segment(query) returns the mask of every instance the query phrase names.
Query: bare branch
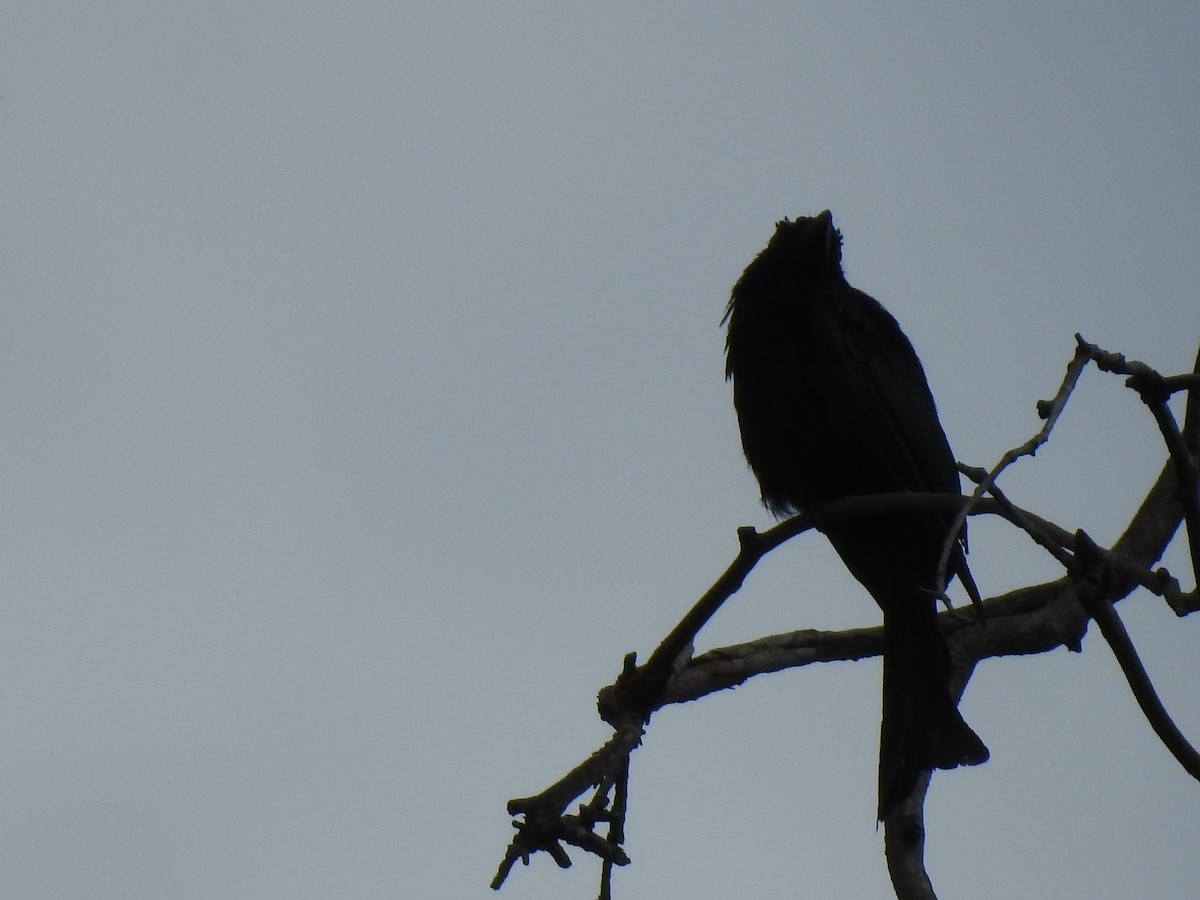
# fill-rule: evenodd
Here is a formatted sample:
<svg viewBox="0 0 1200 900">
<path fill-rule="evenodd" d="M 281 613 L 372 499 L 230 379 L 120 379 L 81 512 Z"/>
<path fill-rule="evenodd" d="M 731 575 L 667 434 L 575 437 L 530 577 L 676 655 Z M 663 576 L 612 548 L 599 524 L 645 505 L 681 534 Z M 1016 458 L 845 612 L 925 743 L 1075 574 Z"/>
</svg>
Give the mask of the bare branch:
<svg viewBox="0 0 1200 900">
<path fill-rule="evenodd" d="M 677 668 L 670 654 L 681 640 L 686 647 L 715 610 L 738 589 L 753 566 L 770 550 L 813 526 L 811 517 L 796 516 L 763 533 L 739 529 L 739 555 L 650 658 L 669 659 L 673 668 L 664 685 L 656 672 L 650 682 L 637 682 L 650 665 L 638 668 L 631 653 L 617 682 L 599 692 L 602 717 L 616 727 L 613 739 L 539 795 L 509 801 L 509 814 L 524 816 L 492 886 L 499 888 L 518 859 L 526 862 L 535 851 L 547 850 L 560 865 L 570 865 L 561 843 L 583 847 L 618 866 L 628 861 L 612 838 L 586 837 L 579 822 L 596 817 L 565 815 L 568 804 L 588 790 L 626 773 L 631 752 L 640 744 L 643 726 L 655 709 L 733 687 L 754 676 L 814 662 L 859 659 L 881 653 L 882 627 L 830 632 L 809 630 L 768 637 L 742 645 L 710 651 Z M 1088 619 L 1067 578 L 986 600 L 987 630 L 976 629 L 959 614 L 944 613 L 940 618 L 959 670 L 958 693 L 976 662 L 986 657 L 1042 652 L 1064 645 L 1077 649 Z M 1170 501 L 1175 473 L 1168 466 L 1117 547 L 1140 552 L 1134 559 L 1097 548 L 1108 560 L 1126 594 L 1139 584 L 1161 592 L 1172 580 L 1149 571 L 1179 523 L 1178 505 Z M 852 498 L 829 506 L 820 513 L 827 518 L 914 509 L 956 509 L 968 501 L 962 496 L 906 493 Z M 990 497 L 977 502 L 974 515 L 991 514 L 1034 522 L 1043 541 L 1074 549 L 1075 536 L 1025 510 L 1015 510 Z M 614 806 L 610 822 L 623 823 L 624 809 Z"/>
<path fill-rule="evenodd" d="M 1046 443 L 1090 357 L 1082 345 L 1077 345 L 1073 358 L 1068 364 L 1066 372 L 1058 390 L 1051 401 L 1037 401 L 1038 416 L 1046 422 L 1038 433 L 1021 445 L 1007 451 L 990 471 L 979 477 L 970 476 L 978 483 L 969 502 L 960 510 L 953 523 L 939 561 L 937 581 L 939 591 L 945 591 L 949 562 L 959 535 L 967 518 L 980 500 L 989 493 L 1001 473 L 1010 465 L 1025 456 L 1033 457 L 1038 449 Z"/>
<path fill-rule="evenodd" d="M 1200 447 L 1200 428 L 1197 423 L 1195 395 L 1189 394 L 1188 412 L 1184 423 L 1190 422 L 1187 438 L 1180 430 L 1167 402 L 1173 393 L 1200 385 L 1200 351 L 1192 374 L 1167 378 L 1145 363 L 1127 360 L 1123 355 L 1105 351 L 1075 335 L 1080 348 L 1085 350 L 1101 370 L 1128 376 L 1125 384 L 1137 392 L 1154 417 L 1177 471 L 1179 487 L 1178 499 L 1182 507 L 1191 556 L 1193 572 L 1200 574 L 1200 476 L 1197 472 L 1196 452 Z"/>
<path fill-rule="evenodd" d="M 884 842 L 885 856 L 891 880 L 898 900 L 938 900 L 924 864 L 925 831 L 923 806 L 930 779 L 930 773 L 924 773 L 918 779 L 911 795 L 888 814 L 884 821 Z"/>
<path fill-rule="evenodd" d="M 629 758 L 626 757 L 625 763 L 616 780 L 615 787 L 616 793 L 612 804 L 608 841 L 611 845 L 619 847 L 624 843 L 624 824 L 627 808 L 629 777 Z M 603 863 L 601 875 L 601 884 L 598 900 L 612 900 L 612 879 L 614 866 L 625 864 L 618 860 L 606 858 Z"/>
<path fill-rule="evenodd" d="M 640 742 L 643 733 L 640 725 L 627 725 L 618 729 L 607 743 L 556 783 L 538 795 L 508 801 L 508 814 L 524 816 L 524 820 L 512 823 L 517 831 L 491 884 L 494 890 L 499 890 L 518 859 L 527 865 L 531 855 L 540 850 L 548 852 L 562 869 L 570 866 L 570 860 L 560 843 L 565 842 L 585 849 L 616 865 L 626 865 L 630 861 L 619 845 L 594 834 L 594 824 L 604 818 L 600 793 L 575 816 L 564 815 L 566 807 L 590 788 L 612 783 L 613 773 L 620 773 L 627 765 L 629 756 Z M 620 798 L 620 814 L 624 815 L 624 799 Z"/>
<path fill-rule="evenodd" d="M 738 529 L 739 552 L 729 566 L 665 638 L 643 666 L 635 667 L 633 654 L 627 657 L 625 670 L 615 684 L 601 692 L 600 705 L 602 718 L 614 726 L 628 714 L 635 713 L 646 719 L 663 703 L 669 681 L 687 664 L 685 658 L 700 630 L 725 601 L 739 589 L 750 572 L 765 555 L 784 542 L 814 527 L 815 523 L 873 514 L 933 509 L 958 511 L 968 501 L 960 495 L 903 492 L 848 498 L 788 519 L 761 534 L 748 526 Z M 1071 533 L 1031 513 L 995 499 L 974 500 L 974 514 L 997 514 L 1023 528 L 1058 557 L 1069 560 L 1062 550 L 1072 542 Z"/>
<path fill-rule="evenodd" d="M 1140 586 L 1164 598 L 1179 616 L 1200 610 L 1200 589 L 1185 593 L 1166 569 L 1152 570 L 1183 520 L 1192 549 L 1193 581 L 1200 568 L 1200 499 L 1196 496 L 1200 450 L 1200 400 L 1190 392 L 1181 430 L 1165 402 L 1174 393 L 1200 386 L 1200 353 L 1191 375 L 1163 377 L 1148 367 L 1092 346 L 1077 336 L 1076 354 L 1054 399 L 1038 405 L 1047 425 L 1025 444 L 1008 452 L 991 472 L 966 470 L 980 485 L 971 497 L 906 493 L 852 498 L 793 517 L 760 534 L 752 528 L 738 529 L 739 554 L 641 667 L 629 653 L 620 677 L 597 698 L 601 716 L 614 727 L 614 735 L 600 750 L 540 794 L 508 803 L 517 831 L 492 884 L 498 889 L 515 863 L 543 849 L 561 866 L 571 865 L 563 844 L 575 845 L 603 859 L 600 900 L 611 897 L 612 867 L 629 863 L 622 849 L 630 758 L 653 711 L 665 705 L 685 702 L 736 686 L 757 675 L 822 661 L 861 659 L 882 652 L 881 627 L 831 632 L 803 630 L 690 656 L 695 637 L 719 607 L 737 591 L 758 561 L 775 547 L 825 521 L 899 511 L 940 509 L 959 516 L 995 514 L 1018 526 L 1062 564 L 1067 575 L 1055 581 L 1027 587 L 984 601 L 987 628 L 972 627 L 977 619 L 950 611 L 939 618 L 955 663 L 952 690 L 960 696 L 977 663 L 985 658 L 1046 652 L 1062 645 L 1078 652 L 1089 620 L 1095 617 L 1155 731 L 1192 775 L 1200 778 L 1200 757 L 1180 734 L 1161 705 L 1112 606 Z M 1012 504 L 995 485 L 999 473 L 1018 458 L 1033 455 L 1046 440 L 1088 360 L 1095 360 L 1099 369 L 1123 373 L 1151 409 L 1171 456 L 1123 534 L 1110 550 L 1099 547 L 1082 531 L 1072 533 Z M 922 805 L 929 778 L 922 778 L 912 796 L 885 820 L 885 850 L 895 889 L 901 900 L 935 897 L 923 864 L 924 829 Z M 572 816 L 565 809 L 594 786 L 597 793 Z M 602 821 L 610 824 L 606 838 L 594 831 Z"/>
<path fill-rule="evenodd" d="M 1078 534 L 1079 556 L 1088 564 L 1085 572 L 1075 578 L 1076 595 L 1099 626 L 1102 634 L 1112 650 L 1140 707 L 1154 731 L 1187 772 L 1200 781 L 1200 756 L 1180 731 L 1163 705 L 1110 599 L 1115 574 L 1105 563 L 1103 554 L 1084 532 Z"/>
</svg>

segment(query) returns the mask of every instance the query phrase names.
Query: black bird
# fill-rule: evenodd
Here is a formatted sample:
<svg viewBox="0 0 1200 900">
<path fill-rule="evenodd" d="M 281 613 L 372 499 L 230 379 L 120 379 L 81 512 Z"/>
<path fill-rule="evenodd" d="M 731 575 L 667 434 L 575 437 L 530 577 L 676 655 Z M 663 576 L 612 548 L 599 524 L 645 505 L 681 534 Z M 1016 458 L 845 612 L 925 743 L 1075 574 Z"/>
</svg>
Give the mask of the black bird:
<svg viewBox="0 0 1200 900">
<path fill-rule="evenodd" d="M 776 517 L 809 510 L 849 497 L 904 491 L 959 493 L 958 473 L 919 359 L 894 318 L 875 299 L 847 284 L 841 268 L 841 237 L 828 210 L 815 216 L 780 221 L 766 248 L 747 267 L 733 289 L 727 311 L 726 376 L 731 380 L 744 451 L 760 486 L 763 502 Z M 911 792 L 921 770 L 981 764 L 988 759 L 988 749 L 961 717 L 948 688 L 950 657 L 937 623 L 936 577 L 939 559 L 954 519 L 951 513 L 905 512 L 826 521 L 818 524 L 848 568 L 882 608 L 884 621 L 883 686 L 878 815 L 880 820 Z M 951 558 L 951 569 L 968 582 L 964 556 L 965 531 Z"/>
</svg>

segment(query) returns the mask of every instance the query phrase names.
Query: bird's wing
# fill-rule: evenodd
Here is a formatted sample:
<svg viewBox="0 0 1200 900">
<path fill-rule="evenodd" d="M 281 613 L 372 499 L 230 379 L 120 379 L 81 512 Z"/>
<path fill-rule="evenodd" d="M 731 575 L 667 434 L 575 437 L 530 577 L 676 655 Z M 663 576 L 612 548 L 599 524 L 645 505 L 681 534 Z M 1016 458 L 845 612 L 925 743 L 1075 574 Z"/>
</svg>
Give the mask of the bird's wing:
<svg viewBox="0 0 1200 900">
<path fill-rule="evenodd" d="M 843 480 L 831 497 L 903 491 L 958 493 L 958 471 L 917 355 L 889 313 L 867 294 L 851 289 L 840 294 L 834 307 L 841 327 L 827 330 L 828 343 L 821 354 L 827 375 L 819 381 L 815 411 L 826 435 L 845 437 L 837 446 L 829 445 L 823 449 L 835 463 L 825 470 Z M 872 526 L 860 522 L 847 529 L 831 527 L 824 529 L 847 564 L 883 605 L 905 563 L 913 566 L 923 584 L 933 575 L 931 567 L 954 516 L 949 513 L 905 515 L 902 536 L 890 531 L 888 541 L 870 539 Z M 960 547 L 951 557 L 951 573 L 959 573 L 966 563 Z M 965 527 L 958 538 L 965 543 Z"/>
<path fill-rule="evenodd" d="M 936 412 L 936 407 L 919 359 L 906 337 L 887 311 L 870 296 L 851 288 L 838 305 L 846 340 L 835 351 L 840 376 L 827 379 L 829 427 L 836 432 L 842 428 L 855 433 L 862 446 L 873 448 L 872 459 L 879 468 L 877 476 L 880 491 L 911 490 L 937 492 L 958 492 L 959 482 L 954 458 Z"/>
</svg>

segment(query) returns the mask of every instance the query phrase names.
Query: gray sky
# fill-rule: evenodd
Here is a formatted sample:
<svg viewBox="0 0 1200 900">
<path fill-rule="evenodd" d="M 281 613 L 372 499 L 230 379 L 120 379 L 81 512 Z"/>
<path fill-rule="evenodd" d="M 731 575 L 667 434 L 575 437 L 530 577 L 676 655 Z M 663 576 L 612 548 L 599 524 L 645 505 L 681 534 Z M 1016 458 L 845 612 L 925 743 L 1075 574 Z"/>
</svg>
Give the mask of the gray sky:
<svg viewBox="0 0 1200 900">
<path fill-rule="evenodd" d="M 10 3 L 0 34 L 0 238 L 4 601 L 0 611 L 0 896 L 24 898 L 482 898 L 510 834 L 504 801 L 542 788 L 606 738 L 592 702 L 629 650 L 647 651 L 732 557 L 736 526 L 769 524 L 742 458 L 722 367 L 719 319 L 731 285 L 782 217 L 832 208 L 844 235 L 847 276 L 893 311 L 919 349 L 958 457 L 984 466 L 1038 428 L 1033 403 L 1056 387 L 1077 332 L 1171 372 L 1189 367 L 1200 332 L 1196 211 L 1200 206 L 1200 10 L 1193 4 L 994 5 L 694 4 L 691 15 L 658 4 L 167 3 Z M 986 767 L 938 776 L 929 801 L 929 866 L 946 898 L 1195 896 L 1200 792 L 1148 732 L 1103 643 L 1090 633 L 1082 653 L 986 663 L 972 680 L 964 710 L 994 755 Z M 873 816 L 880 671 L 875 661 L 789 672 L 657 717 L 635 763 L 622 897 L 883 897 L 889 894 Z M 1006 481 L 1016 501 L 1105 541 L 1117 534 L 1164 459 L 1149 417 L 1115 379 L 1090 373 L 1053 443 Z M 772 557 L 702 637 L 705 647 L 795 628 L 873 624 L 878 611 L 815 535 Z M 1140 595 L 1121 607 L 1180 726 L 1200 737 L 1195 621 L 1176 621 L 1160 601 Z M 975 572 L 988 595 L 1055 574 L 1053 566 L 1001 526 L 981 522 L 972 541 Z M 594 896 L 596 866 L 579 854 L 569 873 L 544 858 L 514 874 L 502 895 L 517 900 Z"/>
</svg>

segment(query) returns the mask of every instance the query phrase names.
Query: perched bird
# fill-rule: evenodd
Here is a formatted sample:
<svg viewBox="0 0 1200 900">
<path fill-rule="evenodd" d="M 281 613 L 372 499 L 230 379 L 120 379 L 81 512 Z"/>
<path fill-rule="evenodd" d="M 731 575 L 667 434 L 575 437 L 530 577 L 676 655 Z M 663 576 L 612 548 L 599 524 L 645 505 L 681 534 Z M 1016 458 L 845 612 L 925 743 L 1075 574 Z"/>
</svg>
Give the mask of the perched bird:
<svg viewBox="0 0 1200 900">
<path fill-rule="evenodd" d="M 848 497 L 905 491 L 959 493 L 958 473 L 919 359 L 894 318 L 875 299 L 849 285 L 841 269 L 841 237 L 828 210 L 815 216 L 780 221 L 766 248 L 747 267 L 733 289 L 723 322 L 727 324 L 726 362 L 745 455 L 760 485 L 763 503 L 777 516 L 811 510 Z M 884 621 L 883 685 L 878 814 L 880 820 L 912 791 L 921 770 L 981 764 L 988 759 L 988 749 L 961 717 L 948 688 L 950 657 L 937 623 L 936 579 L 939 560 L 953 522 L 953 513 L 910 511 L 819 521 L 819 526 L 851 572 L 882 608 Z M 965 530 L 951 557 L 951 570 L 968 582 L 964 555 Z"/>
</svg>

